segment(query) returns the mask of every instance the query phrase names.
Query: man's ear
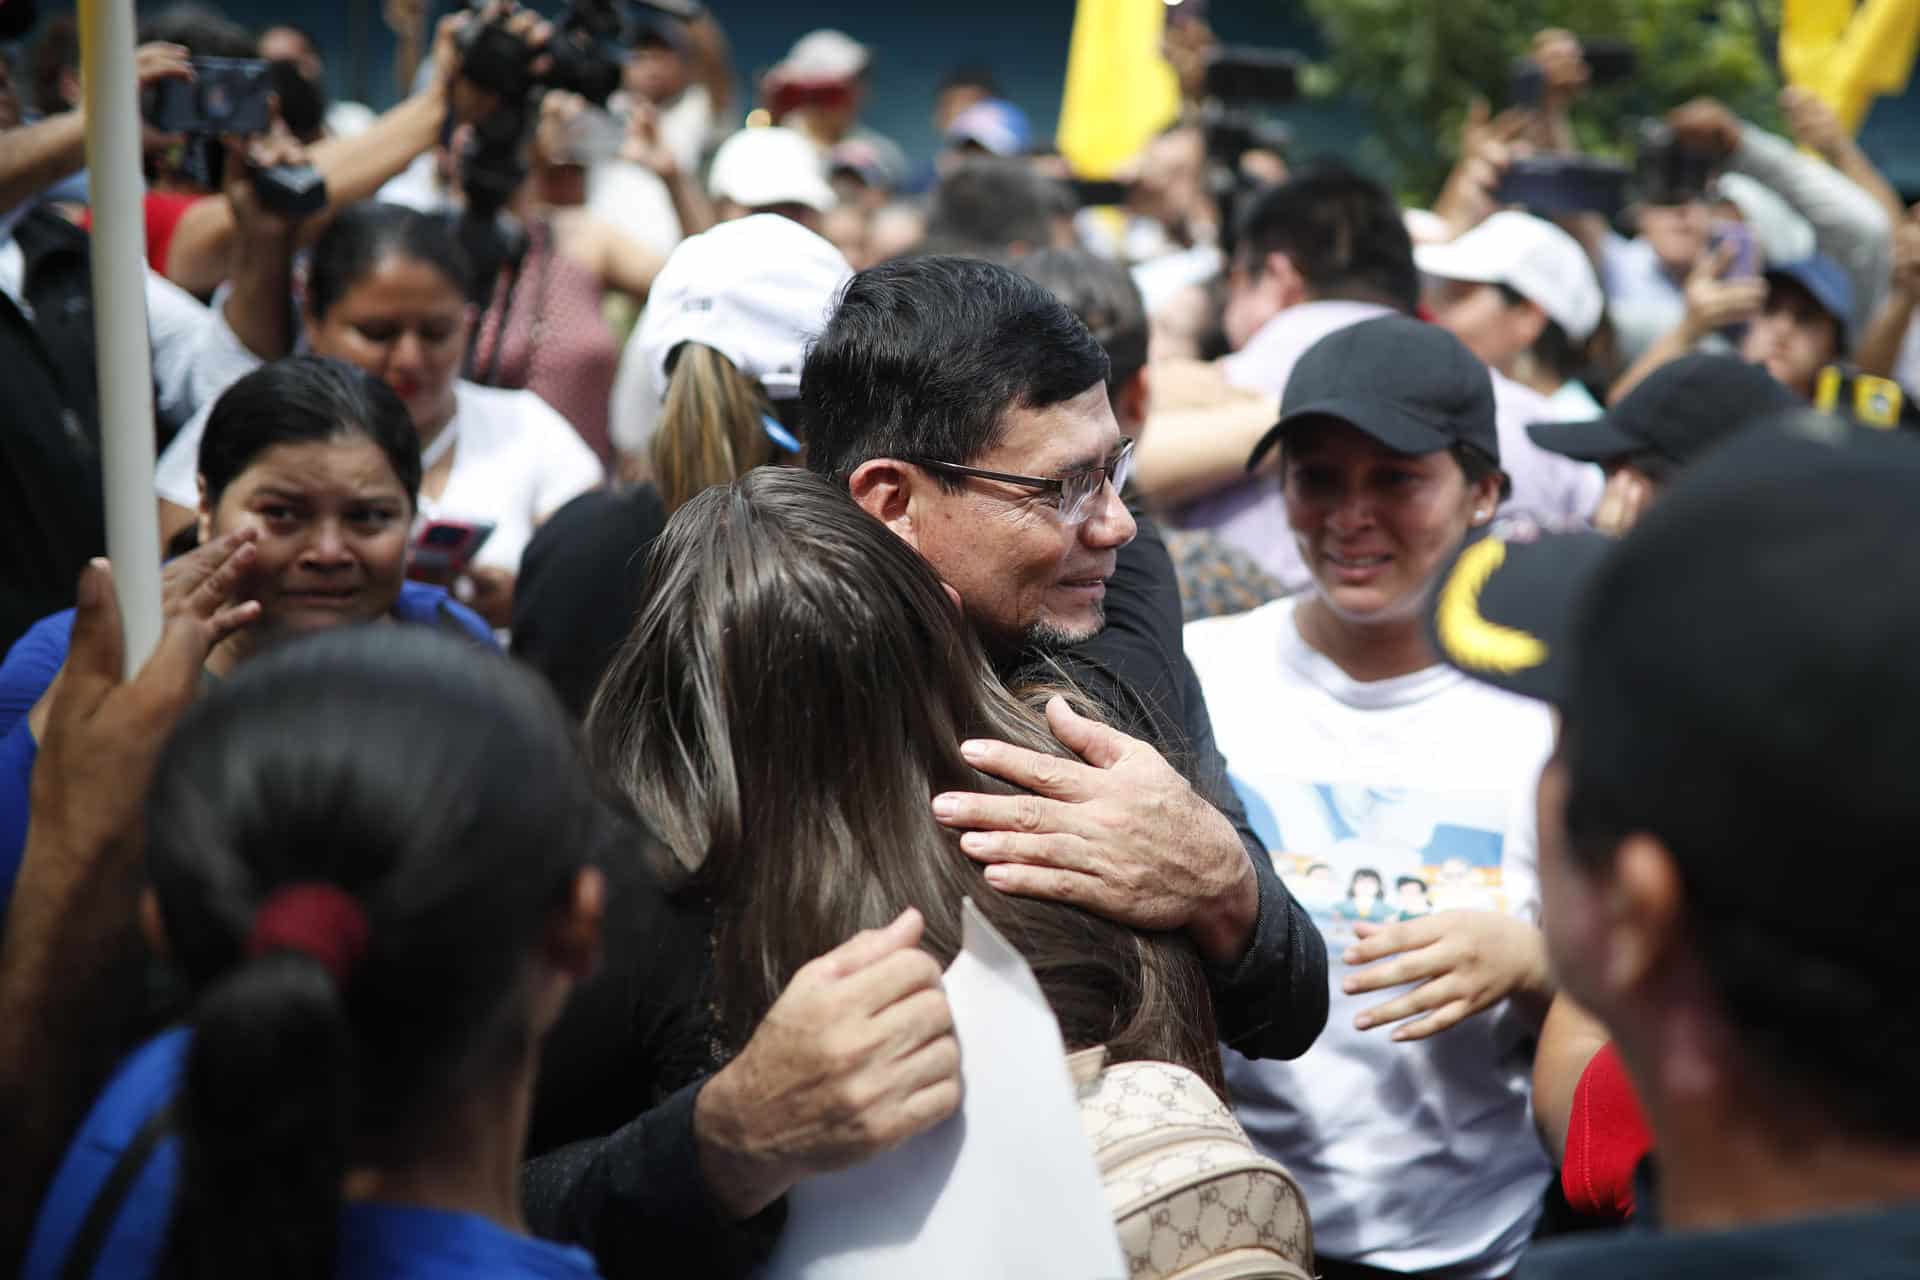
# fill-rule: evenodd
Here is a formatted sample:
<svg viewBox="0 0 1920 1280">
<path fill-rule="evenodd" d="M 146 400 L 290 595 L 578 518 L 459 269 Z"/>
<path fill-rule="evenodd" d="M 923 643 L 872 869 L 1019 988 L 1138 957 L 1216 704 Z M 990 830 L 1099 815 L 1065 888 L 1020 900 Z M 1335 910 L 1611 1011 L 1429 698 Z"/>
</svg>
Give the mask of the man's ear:
<svg viewBox="0 0 1920 1280">
<path fill-rule="evenodd" d="M 150 886 L 142 889 L 139 897 L 137 910 L 139 927 L 143 938 L 153 955 L 163 959 L 169 956 L 170 950 L 160 906 L 154 890 Z"/>
<path fill-rule="evenodd" d="M 920 480 L 920 473 L 907 464 L 894 459 L 878 458 L 862 464 L 849 479 L 849 491 L 857 505 L 881 522 L 910 545 L 918 549 L 913 518 L 912 501 L 916 481 Z"/>
<path fill-rule="evenodd" d="M 1644 990 L 1668 977 L 1685 946 L 1686 892 L 1672 853 L 1655 837 L 1641 832 L 1623 840 L 1614 852 L 1605 897 L 1607 952 L 1599 978 L 1612 996 Z"/>
<path fill-rule="evenodd" d="M 555 912 L 547 933 L 546 948 L 548 959 L 555 967 L 578 981 L 587 979 L 598 965 L 601 952 L 601 938 L 606 906 L 607 883 L 604 871 L 588 866 L 576 876 L 571 893 L 563 908 Z"/>
<path fill-rule="evenodd" d="M 1273 300 L 1284 309 L 1312 300 L 1305 276 L 1299 271 L 1288 254 L 1281 251 L 1267 253 L 1262 265 L 1262 284 L 1272 292 Z"/>
<path fill-rule="evenodd" d="M 1114 393 L 1112 408 L 1124 434 L 1130 434 L 1137 438 L 1146 422 L 1150 403 L 1150 386 L 1148 368 L 1143 366 L 1131 379 Z"/>
</svg>

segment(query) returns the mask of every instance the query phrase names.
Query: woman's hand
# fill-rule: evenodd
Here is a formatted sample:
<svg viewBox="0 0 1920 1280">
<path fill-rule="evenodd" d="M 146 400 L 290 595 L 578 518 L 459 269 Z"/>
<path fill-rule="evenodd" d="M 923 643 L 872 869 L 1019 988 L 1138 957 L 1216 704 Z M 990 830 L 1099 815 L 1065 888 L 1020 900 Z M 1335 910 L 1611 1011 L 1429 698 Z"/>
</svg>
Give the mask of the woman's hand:
<svg viewBox="0 0 1920 1280">
<path fill-rule="evenodd" d="M 260 618 L 261 607 L 258 601 L 239 599 L 246 576 L 257 558 L 258 529 L 248 526 L 222 536 L 165 564 L 162 573 L 162 607 L 164 626 L 170 629 L 177 623 L 196 635 L 206 632 L 205 650 L 209 650 L 240 633 Z M 44 740 L 50 711 L 67 669 L 65 665 L 29 713 L 29 729 L 37 740 Z M 116 602 L 110 610 L 116 629 L 120 623 Z"/>
<path fill-rule="evenodd" d="M 1354 995 L 1418 982 L 1418 987 L 1356 1016 L 1355 1028 L 1365 1030 L 1424 1014 L 1418 1021 L 1394 1028 L 1391 1038 L 1397 1041 L 1418 1040 L 1444 1031 L 1510 995 L 1538 996 L 1542 1007 L 1553 992 L 1543 936 L 1538 928 L 1517 918 L 1495 911 L 1446 911 L 1390 925 L 1359 922 L 1355 927 L 1359 940 L 1341 957 L 1348 965 L 1370 965 L 1344 979 L 1343 990 Z"/>
</svg>

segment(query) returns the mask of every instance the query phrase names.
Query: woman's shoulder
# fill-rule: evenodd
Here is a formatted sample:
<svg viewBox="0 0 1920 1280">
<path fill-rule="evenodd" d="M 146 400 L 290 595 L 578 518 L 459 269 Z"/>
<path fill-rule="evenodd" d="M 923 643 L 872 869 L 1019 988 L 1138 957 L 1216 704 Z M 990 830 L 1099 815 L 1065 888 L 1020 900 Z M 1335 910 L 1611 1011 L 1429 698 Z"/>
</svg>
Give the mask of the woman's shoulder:
<svg viewBox="0 0 1920 1280">
<path fill-rule="evenodd" d="M 44 617 L 33 624 L 8 649 L 0 666 L 0 733 L 6 732 L 44 693 L 65 660 L 71 639 L 75 611 L 69 608 Z"/>
<path fill-rule="evenodd" d="M 447 627 L 460 631 L 490 647 L 497 647 L 491 627 L 475 611 L 452 597 L 445 589 L 438 586 L 408 580 L 403 583 L 392 611 L 394 618 L 404 623 Z"/>
<path fill-rule="evenodd" d="M 541 439 L 535 434 L 557 430 L 573 435 L 573 430 L 564 417 L 532 390 L 485 386 L 462 379 L 455 384 L 456 407 L 460 431 L 466 439 Z"/>
</svg>

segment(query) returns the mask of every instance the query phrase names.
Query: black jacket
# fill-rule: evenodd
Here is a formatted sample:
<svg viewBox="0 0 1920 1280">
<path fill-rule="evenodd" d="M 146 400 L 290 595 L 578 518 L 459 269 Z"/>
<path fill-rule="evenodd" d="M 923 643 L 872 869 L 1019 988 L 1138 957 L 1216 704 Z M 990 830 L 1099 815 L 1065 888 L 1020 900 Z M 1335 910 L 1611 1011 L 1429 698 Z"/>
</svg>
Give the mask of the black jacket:
<svg viewBox="0 0 1920 1280">
<path fill-rule="evenodd" d="M 638 851 L 652 834 L 638 831 L 632 848 L 609 859 L 614 892 L 608 911 L 607 964 L 577 995 L 546 1048 L 522 1192 L 528 1223 L 537 1234 L 586 1246 L 610 1280 L 653 1274 L 744 1275 L 770 1245 L 784 1214 L 780 1204 L 746 1224 L 730 1223 L 705 1192 L 692 1131 L 694 1083 L 659 1101 L 695 1071 L 715 1068 L 705 986 L 710 968 L 708 920 L 700 903 L 669 899 L 645 868 L 656 854 Z M 1226 777 L 1197 680 L 1181 646 L 1181 610 L 1174 570 L 1156 527 L 1142 517 L 1138 537 L 1122 551 L 1106 597 L 1107 626 L 1098 637 L 1054 657 L 1078 684 L 1176 763 L 1236 826 L 1259 877 L 1260 916 L 1248 952 L 1236 966 L 1208 974 L 1221 1038 L 1249 1057 L 1294 1057 L 1307 1050 L 1324 1025 L 1328 1006 L 1325 948 L 1316 928 L 1280 882 Z"/>
</svg>

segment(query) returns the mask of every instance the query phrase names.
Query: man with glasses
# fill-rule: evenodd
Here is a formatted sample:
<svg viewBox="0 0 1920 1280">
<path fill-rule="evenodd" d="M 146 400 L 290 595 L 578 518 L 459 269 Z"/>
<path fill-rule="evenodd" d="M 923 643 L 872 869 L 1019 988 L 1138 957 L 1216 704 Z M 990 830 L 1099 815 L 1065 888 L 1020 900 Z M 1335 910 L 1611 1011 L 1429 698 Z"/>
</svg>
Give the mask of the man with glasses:
<svg viewBox="0 0 1920 1280">
<path fill-rule="evenodd" d="M 809 467 L 846 485 L 856 501 L 928 559 L 979 632 L 1004 677 L 1063 669 L 1124 730 L 1079 716 L 1057 701 L 1047 713 L 1055 733 L 1086 762 L 1075 766 L 992 741 L 965 744 L 970 762 L 1031 792 L 1010 797 L 951 793 L 933 797 L 934 809 L 1001 890 L 1067 901 L 1140 928 L 1185 930 L 1208 963 L 1222 1039 L 1254 1058 L 1302 1054 L 1326 1022 L 1325 945 L 1279 881 L 1227 781 L 1199 687 L 1180 644 L 1181 606 L 1172 564 L 1152 524 L 1130 512 L 1120 496 L 1131 464 L 1131 442 L 1121 436 L 1107 393 L 1108 358 L 1084 325 L 1043 287 L 1006 268 L 968 258 L 926 257 L 879 266 L 855 276 L 806 361 L 801 391 Z"/>
</svg>

